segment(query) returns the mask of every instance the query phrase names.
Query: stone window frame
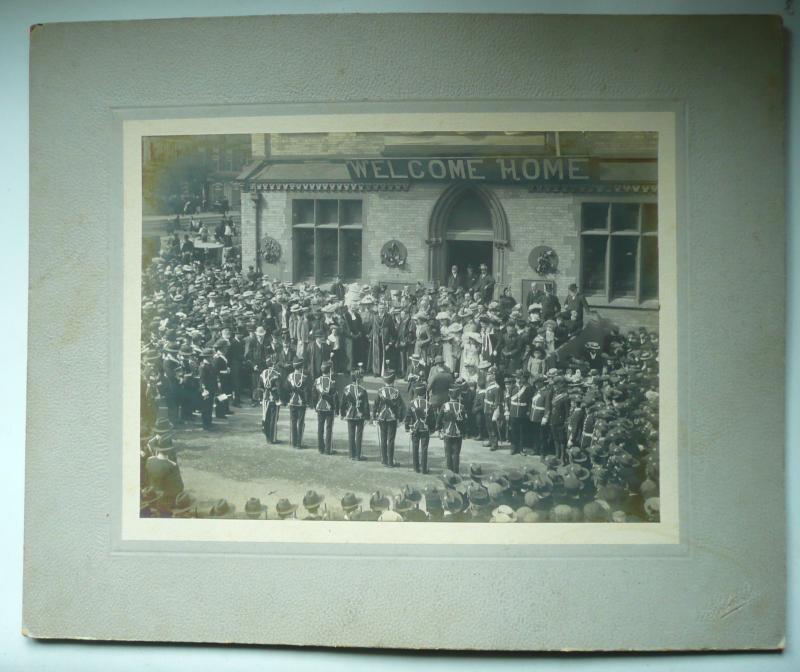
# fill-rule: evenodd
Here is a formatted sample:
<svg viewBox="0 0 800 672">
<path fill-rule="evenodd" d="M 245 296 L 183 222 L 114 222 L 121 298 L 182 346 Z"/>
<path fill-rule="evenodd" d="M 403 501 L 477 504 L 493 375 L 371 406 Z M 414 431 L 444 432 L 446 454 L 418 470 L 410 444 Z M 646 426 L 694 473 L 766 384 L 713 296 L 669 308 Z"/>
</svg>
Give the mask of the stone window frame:
<svg viewBox="0 0 800 672">
<path fill-rule="evenodd" d="M 577 285 L 592 307 L 611 307 L 655 310 L 659 309 L 659 298 L 642 298 L 642 240 L 648 238 L 658 239 L 658 224 L 655 231 L 649 232 L 642 231 L 644 204 L 658 205 L 657 195 L 640 194 L 623 196 L 600 193 L 575 196 L 574 213 L 578 244 L 577 256 L 578 260 Z M 637 253 L 635 277 L 635 293 L 633 297 L 612 296 L 611 262 L 612 248 L 611 242 L 614 237 L 635 237 L 637 241 Z M 636 204 L 640 205 L 636 230 L 613 231 L 611 227 L 612 208 L 609 207 L 606 225 L 604 229 L 583 230 L 583 206 L 588 203 L 617 204 Z M 603 293 L 584 291 L 584 262 L 583 243 L 584 237 L 606 237 L 605 264 L 605 281 Z"/>
<path fill-rule="evenodd" d="M 301 229 L 314 230 L 314 274 L 312 279 L 313 283 L 318 285 L 330 282 L 333 278 L 321 277 L 319 259 L 317 255 L 318 247 L 317 232 L 321 230 L 334 230 L 338 231 L 337 242 L 337 272 L 341 274 L 342 280 L 347 282 L 360 281 L 363 276 L 364 260 L 364 240 L 363 233 L 367 210 L 367 200 L 364 194 L 347 194 L 339 193 L 329 195 L 311 192 L 291 193 L 286 213 L 293 253 L 292 266 L 292 279 L 296 282 L 308 280 L 308 276 L 301 277 L 298 273 L 299 269 L 295 253 L 296 239 L 295 231 Z M 361 231 L 362 252 L 361 257 L 361 273 L 358 277 L 346 275 L 343 271 L 341 253 L 343 231 Z M 361 221 L 356 223 L 341 224 L 341 204 L 345 201 L 358 201 L 361 205 Z M 295 205 L 296 201 L 314 201 L 314 222 L 307 222 L 295 223 L 294 219 Z M 337 215 L 335 223 L 325 222 L 319 222 L 319 204 L 323 201 L 337 203 Z"/>
</svg>

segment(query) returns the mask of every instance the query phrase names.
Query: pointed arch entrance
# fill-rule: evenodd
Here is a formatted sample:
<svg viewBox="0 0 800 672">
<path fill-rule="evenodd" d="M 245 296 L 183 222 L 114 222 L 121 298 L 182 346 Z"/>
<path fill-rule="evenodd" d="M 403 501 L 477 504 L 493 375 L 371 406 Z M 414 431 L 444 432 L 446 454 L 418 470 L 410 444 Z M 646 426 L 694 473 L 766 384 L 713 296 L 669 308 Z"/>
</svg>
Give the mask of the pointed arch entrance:
<svg viewBox="0 0 800 672">
<path fill-rule="evenodd" d="M 505 282 L 507 249 L 509 245 L 508 221 L 502 205 L 494 192 L 485 186 L 468 183 L 456 183 L 447 188 L 442 194 L 433 209 L 429 223 L 428 236 L 428 280 L 438 285 L 444 282 L 452 264 L 457 264 L 462 272 L 467 264 L 487 263 L 499 286 Z"/>
</svg>

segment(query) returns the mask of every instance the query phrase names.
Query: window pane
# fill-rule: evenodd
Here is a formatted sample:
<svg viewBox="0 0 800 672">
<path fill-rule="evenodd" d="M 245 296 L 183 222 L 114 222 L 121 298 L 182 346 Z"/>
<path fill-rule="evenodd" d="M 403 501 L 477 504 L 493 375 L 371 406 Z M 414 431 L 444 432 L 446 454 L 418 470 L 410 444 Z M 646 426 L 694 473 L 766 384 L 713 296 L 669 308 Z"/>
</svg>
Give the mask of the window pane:
<svg viewBox="0 0 800 672">
<path fill-rule="evenodd" d="M 636 289 L 636 261 L 638 237 L 627 236 L 623 237 L 612 237 L 611 266 L 612 298 L 634 298 Z"/>
<path fill-rule="evenodd" d="M 338 222 L 338 201 L 334 200 L 317 200 L 317 224 L 334 224 Z"/>
<path fill-rule="evenodd" d="M 335 229 L 319 229 L 317 232 L 317 253 L 319 261 L 319 276 L 316 280 L 321 283 L 333 280 L 338 271 L 338 231 Z"/>
<path fill-rule="evenodd" d="M 581 273 L 583 291 L 589 294 L 605 293 L 606 267 L 606 248 L 608 240 L 607 236 L 582 236 Z"/>
<path fill-rule="evenodd" d="M 611 207 L 611 225 L 612 231 L 638 231 L 639 203 L 614 203 Z"/>
<path fill-rule="evenodd" d="M 361 230 L 340 230 L 341 240 L 341 248 L 340 252 L 341 264 L 341 274 L 343 279 L 349 281 L 357 280 L 361 278 L 362 270 L 362 241 Z"/>
<path fill-rule="evenodd" d="M 657 232 L 658 216 L 658 211 L 657 204 L 653 203 L 643 204 L 642 221 L 642 228 L 643 232 Z"/>
<path fill-rule="evenodd" d="M 582 230 L 596 230 L 600 229 L 605 230 L 607 225 L 609 203 L 582 203 Z"/>
<path fill-rule="evenodd" d="M 293 213 L 293 224 L 314 224 L 314 201 L 310 199 L 297 199 L 292 201 Z"/>
<path fill-rule="evenodd" d="M 340 224 L 362 224 L 362 203 L 360 200 L 350 199 L 339 201 L 340 213 Z"/>
<path fill-rule="evenodd" d="M 642 238 L 641 280 L 641 300 L 658 299 L 658 252 L 657 237 L 653 236 L 647 236 Z"/>
<path fill-rule="evenodd" d="M 314 279 L 314 229 L 295 229 L 293 239 L 293 250 L 295 274 L 295 281 Z"/>
</svg>

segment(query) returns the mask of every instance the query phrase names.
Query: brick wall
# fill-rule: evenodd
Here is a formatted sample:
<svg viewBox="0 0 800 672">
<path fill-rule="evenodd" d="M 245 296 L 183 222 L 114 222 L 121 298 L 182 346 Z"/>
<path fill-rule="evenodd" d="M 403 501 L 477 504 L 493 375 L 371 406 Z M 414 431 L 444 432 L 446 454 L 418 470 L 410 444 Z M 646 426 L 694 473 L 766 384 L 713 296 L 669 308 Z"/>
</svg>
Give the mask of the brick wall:
<svg viewBox="0 0 800 672">
<path fill-rule="evenodd" d="M 364 205 L 362 283 L 382 282 L 414 285 L 419 279 L 427 283 L 428 249 L 425 243 L 432 211 L 444 189 L 445 185 L 414 185 L 408 192 L 365 192 L 362 196 Z M 580 210 L 579 200 L 570 195 L 533 194 L 522 188 L 499 187 L 493 188 L 504 209 L 509 225 L 510 247 L 506 252 L 506 271 L 505 284 L 509 286 L 514 297 L 521 301 L 522 281 L 541 279 L 529 264 L 529 254 L 533 248 L 544 245 L 554 248 L 559 260 L 558 274 L 547 278 L 555 281 L 557 294 L 563 301 L 568 284 L 578 281 L 579 245 L 578 226 Z M 263 192 L 261 196 L 261 236 L 268 235 L 278 240 L 282 248 L 282 259 L 276 264 L 260 263 L 265 275 L 282 280 L 292 280 L 292 237 L 288 214 L 293 196 L 284 192 Z M 651 329 L 658 328 L 658 312 L 632 309 L 602 308 L 599 312 L 625 330 L 643 325 Z M 255 207 L 248 194 L 242 197 L 242 240 L 244 269 L 256 259 Z M 391 239 L 398 239 L 405 245 L 408 254 L 405 267 L 401 269 L 388 268 L 380 263 L 380 252 L 383 245 Z M 295 196 L 303 198 L 328 197 L 328 194 L 303 193 Z"/>
</svg>

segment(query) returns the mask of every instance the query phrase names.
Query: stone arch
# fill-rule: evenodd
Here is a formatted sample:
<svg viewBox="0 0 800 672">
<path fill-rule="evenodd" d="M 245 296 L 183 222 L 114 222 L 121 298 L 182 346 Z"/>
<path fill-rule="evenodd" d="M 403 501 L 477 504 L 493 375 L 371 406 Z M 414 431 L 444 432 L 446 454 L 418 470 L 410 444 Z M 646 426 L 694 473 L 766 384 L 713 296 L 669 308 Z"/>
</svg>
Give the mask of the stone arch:
<svg viewBox="0 0 800 672">
<path fill-rule="evenodd" d="M 510 242 L 509 228 L 506 214 L 499 199 L 493 190 L 483 185 L 470 182 L 457 182 L 446 188 L 439 198 L 433 209 L 429 222 L 427 243 L 428 249 L 428 280 L 437 284 L 444 275 L 445 255 L 445 245 L 447 237 L 447 227 L 453 209 L 463 196 L 469 193 L 476 195 L 488 210 L 491 219 L 493 248 L 493 271 L 497 285 L 505 284 L 506 268 L 506 255 Z"/>
</svg>

